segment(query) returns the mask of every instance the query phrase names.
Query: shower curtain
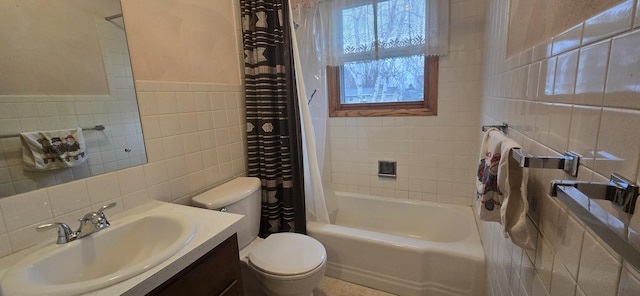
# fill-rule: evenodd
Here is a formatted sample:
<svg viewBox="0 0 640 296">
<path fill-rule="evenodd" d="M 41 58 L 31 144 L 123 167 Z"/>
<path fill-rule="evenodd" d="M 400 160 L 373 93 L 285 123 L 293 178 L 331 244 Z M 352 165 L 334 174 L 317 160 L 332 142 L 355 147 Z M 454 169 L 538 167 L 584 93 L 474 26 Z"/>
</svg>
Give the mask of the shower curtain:
<svg viewBox="0 0 640 296">
<path fill-rule="evenodd" d="M 293 76 L 290 36 L 287 20 L 288 15 L 286 0 L 240 0 L 241 10 L 243 41 L 245 57 L 245 82 L 247 133 L 248 176 L 260 178 L 262 185 L 262 210 L 260 236 L 264 237 L 276 232 L 306 232 L 305 206 L 302 179 L 300 136 L 300 123 L 298 114 L 298 104 Z"/>
<path fill-rule="evenodd" d="M 329 223 L 330 219 L 337 211 L 337 204 L 331 184 L 330 151 L 327 147 L 329 138 L 327 134 L 328 105 L 325 70 L 327 66 L 339 66 L 349 61 L 349 57 L 354 55 L 350 48 L 342 48 L 344 35 L 334 33 L 345 29 L 339 20 L 334 21 L 335 17 L 345 10 L 364 5 L 377 5 L 384 2 L 393 2 L 394 7 L 401 7 L 405 10 L 424 9 L 424 15 L 413 19 L 410 13 L 403 13 L 405 22 L 396 23 L 386 18 L 395 14 L 380 14 L 379 22 L 391 22 L 379 31 L 384 31 L 383 38 L 375 37 L 375 51 L 365 46 L 365 50 L 359 47 L 355 50 L 355 55 L 364 55 L 375 52 L 376 59 L 387 55 L 399 47 L 405 55 L 409 53 L 439 56 L 447 54 L 449 49 L 448 42 L 450 0 L 409 0 L 405 1 L 395 0 L 388 1 L 372 0 L 290 0 L 290 25 L 294 33 L 292 37 L 294 61 L 303 135 L 304 173 L 306 208 L 307 220 Z M 423 31 L 416 29 L 416 24 L 420 25 L 422 19 Z"/>
<path fill-rule="evenodd" d="M 324 223 L 330 223 L 330 216 L 335 212 L 337 208 L 331 183 L 329 150 L 325 148 L 327 144 L 327 121 L 328 103 L 326 95 L 325 64 L 321 49 L 320 30 L 322 25 L 318 9 L 319 0 L 290 0 L 290 26 L 293 32 L 292 37 L 295 72 L 300 109 L 300 114 L 302 125 L 304 178 L 306 213 L 308 220 Z"/>
</svg>

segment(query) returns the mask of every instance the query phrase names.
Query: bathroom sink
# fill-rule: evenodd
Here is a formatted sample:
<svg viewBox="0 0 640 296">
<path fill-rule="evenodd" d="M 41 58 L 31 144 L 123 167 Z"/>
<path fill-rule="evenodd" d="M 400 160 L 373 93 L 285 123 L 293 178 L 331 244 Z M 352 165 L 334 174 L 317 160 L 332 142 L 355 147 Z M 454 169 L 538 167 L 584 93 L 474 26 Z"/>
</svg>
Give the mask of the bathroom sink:
<svg viewBox="0 0 640 296">
<path fill-rule="evenodd" d="M 86 237 L 61 245 L 50 243 L 28 255 L 9 268 L 1 281 L 0 286 L 4 295 L 75 295 L 106 287 L 133 277 L 161 263 L 176 253 L 192 239 L 196 230 L 196 225 L 187 215 L 168 212 L 161 212 L 145 215 L 134 215 L 112 220 L 110 227 Z"/>
</svg>

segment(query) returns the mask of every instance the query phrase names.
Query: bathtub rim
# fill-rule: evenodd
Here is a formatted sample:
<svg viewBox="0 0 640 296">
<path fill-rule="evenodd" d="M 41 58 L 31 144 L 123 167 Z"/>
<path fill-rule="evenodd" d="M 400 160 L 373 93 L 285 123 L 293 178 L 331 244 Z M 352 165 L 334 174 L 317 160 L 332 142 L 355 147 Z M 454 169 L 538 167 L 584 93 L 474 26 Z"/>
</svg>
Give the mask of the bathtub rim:
<svg viewBox="0 0 640 296">
<path fill-rule="evenodd" d="M 335 197 L 345 196 L 364 199 L 406 204 L 430 206 L 460 212 L 465 219 L 469 229 L 469 234 L 463 240 L 442 242 L 438 241 L 429 241 L 416 238 L 386 233 L 340 225 L 333 224 L 327 224 L 314 221 L 307 221 L 307 233 L 312 236 L 314 232 L 325 231 L 338 234 L 342 237 L 354 237 L 361 241 L 368 240 L 374 241 L 380 243 L 389 242 L 398 247 L 405 248 L 414 252 L 425 252 L 448 253 L 454 251 L 461 254 L 468 259 L 484 261 L 485 256 L 477 222 L 474 215 L 472 206 L 468 206 L 453 204 L 448 204 L 430 201 L 394 198 L 360 193 L 356 193 L 341 191 L 335 191 Z M 466 248 L 471 245 L 476 245 L 481 248 Z"/>
</svg>

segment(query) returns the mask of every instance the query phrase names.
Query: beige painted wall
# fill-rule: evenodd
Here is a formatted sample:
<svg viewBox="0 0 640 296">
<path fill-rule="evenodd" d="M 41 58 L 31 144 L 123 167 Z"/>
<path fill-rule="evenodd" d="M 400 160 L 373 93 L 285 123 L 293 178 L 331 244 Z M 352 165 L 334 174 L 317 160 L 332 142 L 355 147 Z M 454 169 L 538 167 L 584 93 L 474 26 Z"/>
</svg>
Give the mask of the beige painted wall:
<svg viewBox="0 0 640 296">
<path fill-rule="evenodd" d="M 241 72 L 242 60 L 238 54 L 228 55 L 239 52 L 237 20 L 235 17 L 238 13 L 232 0 L 201 1 L 197 0 L 170 0 L 164 1 L 142 0 L 126 0 L 122 2 L 135 78 L 139 80 L 174 82 L 196 82 L 241 85 Z"/>
<path fill-rule="evenodd" d="M 509 57 L 522 52 L 570 28 L 588 18 L 618 3 L 622 2 L 622 0 L 579 0 L 565 1 L 543 0 L 511 0 L 510 3 L 507 55 Z"/>
<path fill-rule="evenodd" d="M 0 38 L 2 45 L 0 49 L 0 95 L 101 95 L 110 94 L 97 30 L 96 20 L 120 12 L 119 0 L 102 1 L 94 0 L 71 0 L 49 1 L 25 0 L 2 0 L 0 4 Z"/>
</svg>

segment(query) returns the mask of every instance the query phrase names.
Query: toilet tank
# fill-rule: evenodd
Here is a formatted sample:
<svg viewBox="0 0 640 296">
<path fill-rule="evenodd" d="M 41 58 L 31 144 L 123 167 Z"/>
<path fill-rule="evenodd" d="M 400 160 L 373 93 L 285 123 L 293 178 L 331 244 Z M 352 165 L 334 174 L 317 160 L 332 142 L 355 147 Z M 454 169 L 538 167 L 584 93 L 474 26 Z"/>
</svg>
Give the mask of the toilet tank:
<svg viewBox="0 0 640 296">
<path fill-rule="evenodd" d="M 261 211 L 261 183 L 259 179 L 254 177 L 240 177 L 213 188 L 192 198 L 192 204 L 195 206 L 208 209 L 226 211 L 230 213 L 240 214 L 245 216 L 238 222 L 238 240 L 239 248 L 242 249 L 256 238 L 259 232 Z"/>
</svg>

